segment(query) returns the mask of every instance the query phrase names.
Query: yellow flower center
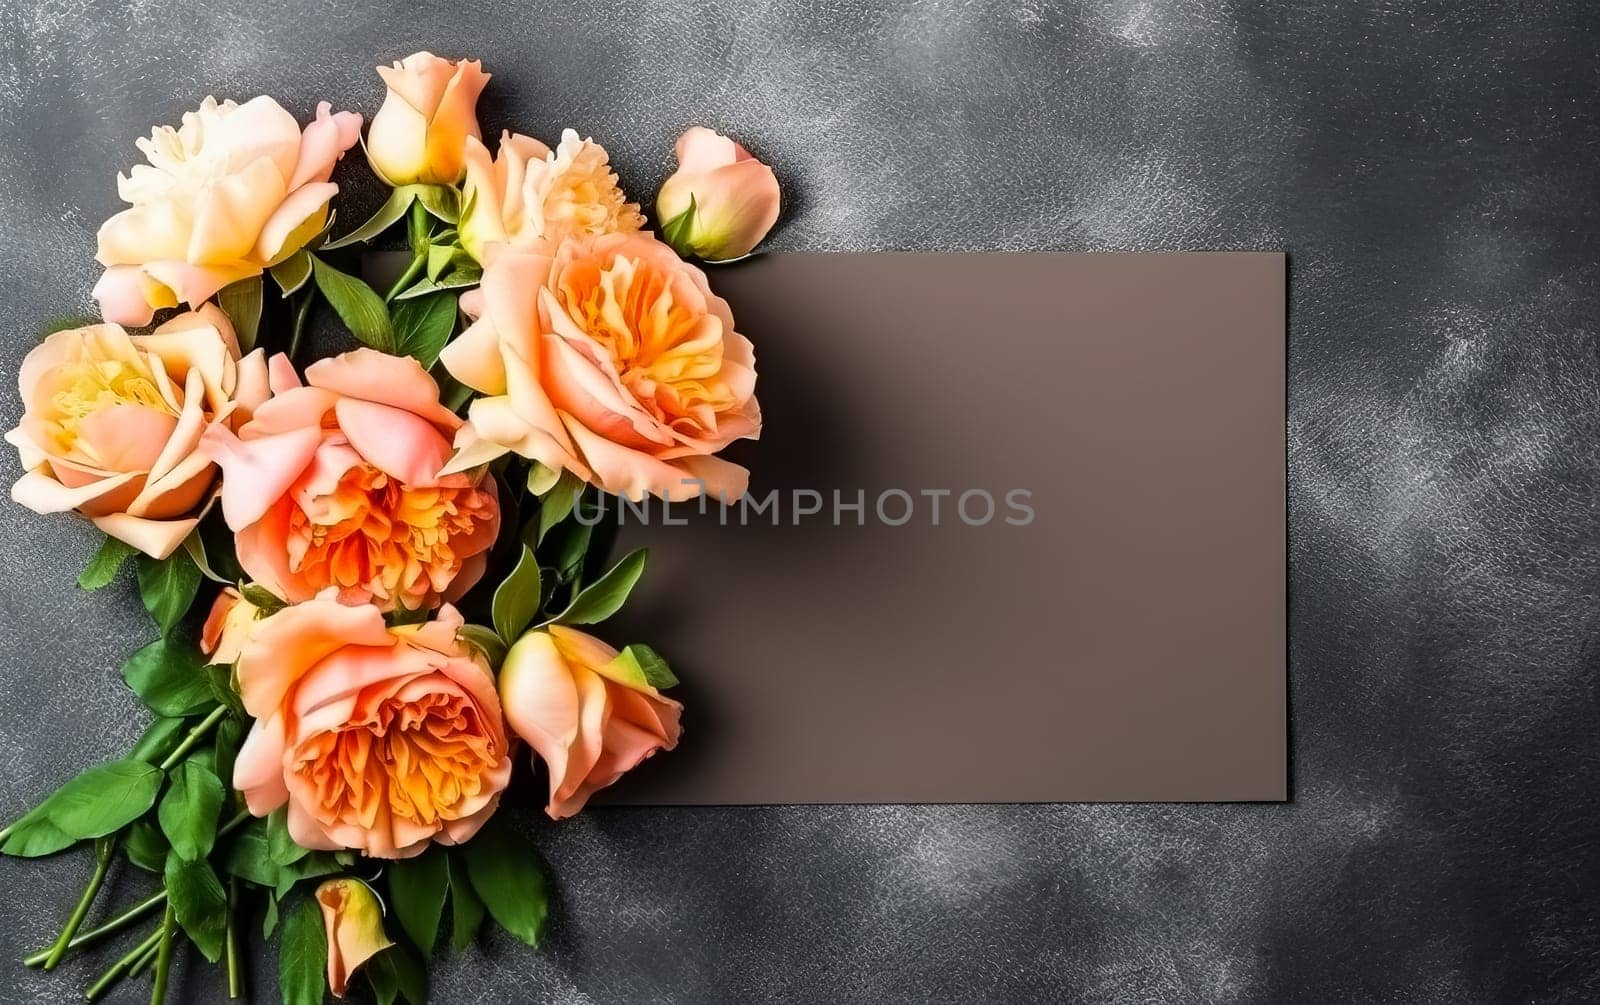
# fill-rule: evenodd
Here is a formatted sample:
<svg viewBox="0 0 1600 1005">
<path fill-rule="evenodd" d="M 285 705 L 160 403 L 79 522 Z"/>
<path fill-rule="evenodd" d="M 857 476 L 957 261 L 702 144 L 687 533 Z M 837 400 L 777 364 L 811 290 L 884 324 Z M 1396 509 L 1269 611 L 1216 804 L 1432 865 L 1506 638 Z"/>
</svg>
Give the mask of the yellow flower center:
<svg viewBox="0 0 1600 1005">
<path fill-rule="evenodd" d="M 344 588 L 369 588 L 377 599 L 398 601 L 411 608 L 422 606 L 431 592 L 442 590 L 460 571 L 463 561 L 492 544 L 479 531 L 495 517 L 495 502 L 490 494 L 475 487 L 414 487 L 401 484 L 373 466 L 361 464 L 348 469 L 330 495 L 319 498 L 312 514 L 298 507 L 291 510 L 289 532 L 291 569 L 310 581 Z"/>
<path fill-rule="evenodd" d="M 622 383 L 656 419 L 692 437 L 715 429 L 716 414 L 737 406 L 736 398 L 723 379 L 723 331 L 712 318 L 679 302 L 671 275 L 642 261 L 618 256 L 603 266 L 582 266 L 569 270 L 560 283 L 568 313 L 613 360 Z"/>
<path fill-rule="evenodd" d="M 178 414 L 161 394 L 151 374 L 135 364 L 121 360 L 82 360 L 59 367 L 54 375 L 57 387 L 42 415 L 44 430 L 50 441 L 47 450 L 66 455 L 78 444 L 79 425 L 90 415 L 117 405 L 136 404 L 170 416 Z"/>
<path fill-rule="evenodd" d="M 393 697 L 383 701 L 365 718 L 309 739 L 298 751 L 296 770 L 311 783 L 325 819 L 353 823 L 370 830 L 381 819 L 396 818 L 431 827 L 460 817 L 459 807 L 480 794 L 498 758 L 475 704 L 453 688 L 429 693 L 408 702 Z"/>
</svg>

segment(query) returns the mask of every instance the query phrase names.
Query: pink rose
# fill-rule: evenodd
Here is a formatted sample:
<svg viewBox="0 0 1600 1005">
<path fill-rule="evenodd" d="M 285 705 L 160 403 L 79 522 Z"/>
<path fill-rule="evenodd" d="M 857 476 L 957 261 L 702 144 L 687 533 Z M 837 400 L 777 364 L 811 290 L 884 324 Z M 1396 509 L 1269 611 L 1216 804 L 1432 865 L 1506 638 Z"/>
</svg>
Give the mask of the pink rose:
<svg viewBox="0 0 1600 1005">
<path fill-rule="evenodd" d="M 370 162 L 383 179 L 392 186 L 421 183 L 454 185 L 462 177 L 467 139 L 481 136 L 474 106 L 490 78 L 477 60 L 451 61 L 423 51 L 376 70 L 389 88 L 387 95 L 370 128 L 367 145 Z"/>
<path fill-rule="evenodd" d="M 332 586 L 345 604 L 375 603 L 382 611 L 429 608 L 459 597 L 482 576 L 500 521 L 493 480 L 486 471 L 439 476 L 460 420 L 440 403 L 437 386 L 416 360 L 362 349 L 310 365 L 303 386 L 284 355 L 269 361 L 273 395 L 236 434 L 216 427 L 205 436 L 202 446 L 223 469 L 222 509 L 228 524 L 235 532 L 239 563 L 255 581 L 291 603 L 307 600 Z"/>
<path fill-rule="evenodd" d="M 355 849 L 379 858 L 405 858 L 421 853 L 431 841 L 456 845 L 469 839 L 493 813 L 511 772 L 509 746 L 491 671 L 456 635 L 463 619 L 447 605 L 433 622 L 389 628 L 375 606 L 344 606 L 328 596 L 288 607 L 258 624 L 240 654 L 236 669 L 242 703 L 255 721 L 237 758 L 233 781 L 253 815 L 264 816 L 287 803 L 287 828 L 295 843 L 314 850 Z"/>
<path fill-rule="evenodd" d="M 199 446 L 205 431 L 227 431 L 267 397 L 267 366 L 259 349 L 241 361 L 234 330 L 221 310 L 208 303 L 198 312 L 176 316 L 149 335 L 130 335 L 117 324 L 103 324 L 57 332 L 27 354 L 18 373 L 24 418 L 5 438 L 18 449 L 26 474 L 12 487 L 12 499 L 41 514 L 77 510 L 110 535 L 158 559 L 172 554 L 193 529 L 216 481 L 216 468 Z"/>
<path fill-rule="evenodd" d="M 679 252 L 710 261 L 730 260 L 749 254 L 774 226 L 780 210 L 780 189 L 772 169 L 752 156 L 743 146 L 707 128 L 698 125 L 686 131 L 675 144 L 679 167 L 660 188 L 657 201 L 657 221 Z M 682 228 L 668 226 L 692 206 L 694 211 Z"/>
<path fill-rule="evenodd" d="M 737 438 L 755 438 L 761 430 L 752 345 L 736 329 L 727 303 L 712 293 L 703 273 L 646 232 L 570 238 L 552 253 L 546 246 L 503 250 L 491 258 L 479 290 L 462 298 L 462 306 L 476 321 L 440 355 L 450 373 L 485 396 L 474 401 L 448 471 L 467 469 L 510 451 L 558 470 L 568 470 L 613 494 L 684 499 L 706 492 L 735 497 L 746 491 L 748 471 L 712 455 Z"/>
<path fill-rule="evenodd" d="M 499 690 L 506 720 L 546 763 L 551 781 L 547 814 L 557 820 L 580 811 L 594 792 L 608 786 L 658 750 L 673 750 L 681 736 L 681 704 L 668 698 L 617 662 L 619 651 L 582 632 L 558 625 L 525 634 L 508 652 L 500 673 Z"/>
<path fill-rule="evenodd" d="M 287 259 L 321 231 L 327 219 L 327 204 L 339 188 L 329 181 L 335 163 L 359 137 L 361 116 L 347 112 L 332 114 L 328 103 L 319 104 L 315 120 L 302 132 L 294 117 L 269 97 L 262 96 L 240 105 L 208 98 L 197 112 L 185 114 L 181 128 L 161 127 L 137 144 L 150 161 L 118 179 L 119 196 L 132 206 L 107 220 L 99 230 L 97 260 L 108 268 L 93 290 L 106 320 L 135 326 L 149 323 L 156 308 L 201 304 L 230 283 L 260 274 L 267 267 Z"/>
</svg>

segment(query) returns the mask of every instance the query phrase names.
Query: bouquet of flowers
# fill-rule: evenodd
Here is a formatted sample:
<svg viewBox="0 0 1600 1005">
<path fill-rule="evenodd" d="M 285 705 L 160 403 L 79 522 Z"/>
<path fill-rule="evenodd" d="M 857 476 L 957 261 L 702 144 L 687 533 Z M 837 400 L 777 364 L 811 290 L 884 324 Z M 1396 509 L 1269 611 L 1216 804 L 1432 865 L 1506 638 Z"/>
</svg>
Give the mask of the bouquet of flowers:
<svg viewBox="0 0 1600 1005">
<path fill-rule="evenodd" d="M 547 814 L 566 818 L 644 759 L 679 742 L 681 709 L 669 664 L 645 644 L 616 648 L 587 631 L 617 612 L 646 568 L 643 550 L 611 563 L 601 493 L 669 500 L 744 493 L 748 472 L 716 454 L 760 430 L 752 346 L 694 264 L 746 256 L 776 222 L 780 192 L 771 170 L 730 139 L 696 126 L 677 142 L 678 169 L 659 191 L 655 234 L 621 189 L 604 147 L 567 129 L 555 147 L 507 131 L 493 154 L 481 140 L 474 106 L 489 77 L 478 64 L 422 53 L 378 70 L 389 90 L 365 137 L 366 162 L 393 192 L 369 220 L 343 233 L 335 224 L 335 166 L 362 138 L 362 117 L 321 104 L 304 127 L 272 98 L 213 101 L 137 143 L 147 160 L 117 178 L 125 208 L 98 231 L 100 322 L 51 332 L 21 365 L 22 422 L 7 434 L 26 470 L 12 498 L 39 513 L 78 512 L 107 536 L 78 585 L 103 588 L 130 558 L 156 637 L 130 656 L 121 676 L 156 717 L 126 757 L 88 768 L 0 832 L 0 852 L 36 857 L 87 844 L 95 862 L 88 886 L 55 940 L 25 962 L 51 970 L 81 947 L 123 937 L 128 951 L 86 989 L 91 1001 L 125 978 L 149 972 L 158 1002 L 182 941 L 225 969 L 230 996 L 243 995 L 242 941 L 253 932 L 276 941 L 283 1000 L 314 1003 L 362 978 L 378 1002 L 426 1000 L 426 961 L 444 940 L 464 947 L 489 920 L 533 946 L 547 922 L 544 882 L 532 848 L 493 816 L 520 763 L 548 778 Z M 159 876 L 159 889 L 136 904 L 96 912 L 96 898 L 119 860 Z M 362 347 L 315 361 L 303 358 L 302 334 L 318 309 L 329 309 Z M 374 288 L 363 276 L 363 249 L 404 227 L 404 268 Z"/>
</svg>

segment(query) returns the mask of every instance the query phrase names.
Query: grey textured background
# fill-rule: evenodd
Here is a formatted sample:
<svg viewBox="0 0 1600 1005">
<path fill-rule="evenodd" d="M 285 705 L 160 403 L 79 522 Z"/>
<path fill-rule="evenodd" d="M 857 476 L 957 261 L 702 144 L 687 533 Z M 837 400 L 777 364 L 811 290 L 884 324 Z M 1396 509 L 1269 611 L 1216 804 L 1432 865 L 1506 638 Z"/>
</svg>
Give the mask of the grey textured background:
<svg viewBox="0 0 1600 1005">
<path fill-rule="evenodd" d="M 114 207 L 113 172 L 133 162 L 133 138 L 204 97 L 272 93 L 302 116 L 324 96 L 371 114 L 382 94 L 370 65 L 421 48 L 483 57 L 496 75 L 482 118 L 548 136 L 570 124 L 605 141 L 634 192 L 653 193 L 681 127 L 702 120 L 738 135 L 777 166 L 790 198 L 777 249 L 1285 249 L 1291 253 L 1291 680 L 1295 803 L 1286 806 L 831 808 L 596 812 L 561 826 L 531 823 L 558 881 L 558 915 L 546 948 L 534 954 L 502 943 L 437 966 L 440 1001 L 952 1000 L 956 1001 L 1596 1000 L 1596 912 L 1596 603 L 1600 361 L 1596 357 L 1596 36 L 1586 3 L 1119 0 L 1091 3 L 608 2 L 570 5 L 178 4 L 77 1 L 5 7 L 0 82 L 3 294 L 11 337 L 0 346 L 0 371 L 13 372 L 42 318 L 87 308 L 94 228 Z M 139 726 L 113 668 L 147 632 L 129 583 L 88 598 L 70 586 L 91 545 L 83 526 L 2 508 L 4 526 L 0 810 L 20 812 L 76 764 L 122 750 Z M 5 956 L 42 942 L 76 897 L 84 863 L 3 863 Z M 82 986 L 83 966 L 46 979 L 0 967 L 0 997 L 51 1002 Z M 185 972 L 184 989 L 210 1001 L 216 985 Z"/>
</svg>

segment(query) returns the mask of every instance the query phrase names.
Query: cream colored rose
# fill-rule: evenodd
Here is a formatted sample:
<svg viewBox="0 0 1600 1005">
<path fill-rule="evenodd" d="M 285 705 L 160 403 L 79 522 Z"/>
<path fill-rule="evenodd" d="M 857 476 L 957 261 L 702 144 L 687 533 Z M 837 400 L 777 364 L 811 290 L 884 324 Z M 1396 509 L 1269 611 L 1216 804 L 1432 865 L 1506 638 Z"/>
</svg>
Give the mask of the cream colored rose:
<svg viewBox="0 0 1600 1005">
<path fill-rule="evenodd" d="M 488 247 L 499 243 L 525 249 L 541 239 L 556 244 L 570 236 L 591 236 L 639 231 L 645 223 L 637 204 L 627 201 L 604 147 L 567 129 L 554 152 L 534 138 L 505 132 L 493 160 L 482 143 L 473 138 L 466 145 L 467 178 L 464 189 L 464 213 L 460 225 L 460 241 L 473 257 L 483 262 Z"/>
<path fill-rule="evenodd" d="M 80 512 L 108 534 L 158 559 L 170 555 L 194 528 L 216 480 L 216 467 L 198 447 L 206 429 L 239 423 L 268 396 L 267 370 L 261 349 L 240 360 L 235 333 L 222 312 L 209 303 L 199 311 L 177 316 L 149 335 L 130 335 L 118 325 L 104 324 L 54 333 L 25 357 L 18 377 L 24 413 L 21 423 L 4 437 L 16 447 L 27 472 L 12 488 L 12 499 L 39 513 Z"/>
<path fill-rule="evenodd" d="M 118 179 L 119 196 L 132 206 L 109 219 L 99 230 L 97 260 L 108 268 L 93 291 L 106 321 L 128 325 L 148 324 L 156 308 L 201 304 L 230 283 L 256 275 L 293 254 L 325 226 L 328 202 L 339 189 L 329 181 L 335 163 L 359 137 L 361 116 L 347 112 L 332 114 L 328 103 L 319 104 L 315 120 L 302 132 L 295 119 L 270 97 L 260 96 L 240 105 L 207 98 L 198 111 L 186 114 L 180 128 L 159 127 L 137 145 L 150 161 Z"/>
<path fill-rule="evenodd" d="M 714 262 L 738 258 L 750 253 L 774 226 L 780 210 L 780 189 L 773 171 L 738 143 L 706 127 L 696 126 L 686 131 L 675 144 L 680 168 L 664 183 L 657 197 L 657 216 L 667 240 L 682 254 Z M 672 225 L 682 217 L 682 225 Z"/>
<path fill-rule="evenodd" d="M 368 134 L 367 151 L 374 169 L 392 186 L 420 183 L 453 185 L 461 179 L 466 142 L 481 136 L 475 113 L 476 101 L 491 77 L 476 60 L 451 61 L 424 51 L 377 70 L 389 89 L 384 103 L 374 118 Z"/>
</svg>

